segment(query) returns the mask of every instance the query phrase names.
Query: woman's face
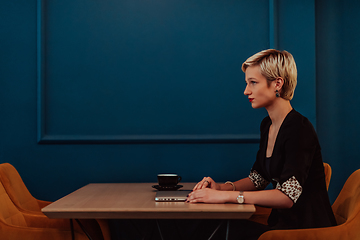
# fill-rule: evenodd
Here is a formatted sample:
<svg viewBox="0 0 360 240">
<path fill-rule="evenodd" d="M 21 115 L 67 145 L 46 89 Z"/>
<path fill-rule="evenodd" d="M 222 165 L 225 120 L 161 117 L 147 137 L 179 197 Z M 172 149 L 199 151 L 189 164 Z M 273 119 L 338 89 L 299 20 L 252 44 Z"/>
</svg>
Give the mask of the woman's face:
<svg viewBox="0 0 360 240">
<path fill-rule="evenodd" d="M 264 107 L 266 108 L 272 105 L 276 97 L 275 86 L 272 82 L 269 87 L 266 78 L 261 74 L 259 66 L 250 66 L 245 70 L 245 75 L 246 87 L 244 93 L 248 98 L 253 108 L 260 108 Z"/>
</svg>

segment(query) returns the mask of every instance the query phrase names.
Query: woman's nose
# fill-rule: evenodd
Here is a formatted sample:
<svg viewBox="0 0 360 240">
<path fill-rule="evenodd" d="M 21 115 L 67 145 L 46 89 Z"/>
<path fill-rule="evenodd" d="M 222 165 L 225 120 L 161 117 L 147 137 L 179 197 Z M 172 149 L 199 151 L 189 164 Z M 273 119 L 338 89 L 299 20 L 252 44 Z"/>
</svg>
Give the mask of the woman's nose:
<svg viewBox="0 0 360 240">
<path fill-rule="evenodd" d="M 244 95 L 250 95 L 250 92 L 248 88 L 248 85 L 247 85 L 244 91 Z"/>
</svg>

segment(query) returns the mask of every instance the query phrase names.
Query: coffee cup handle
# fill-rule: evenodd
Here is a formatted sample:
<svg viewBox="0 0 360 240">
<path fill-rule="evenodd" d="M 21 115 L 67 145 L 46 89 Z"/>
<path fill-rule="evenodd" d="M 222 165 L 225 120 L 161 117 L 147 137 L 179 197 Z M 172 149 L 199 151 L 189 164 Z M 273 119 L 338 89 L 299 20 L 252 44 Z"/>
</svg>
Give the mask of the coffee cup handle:
<svg viewBox="0 0 360 240">
<path fill-rule="evenodd" d="M 180 176 L 178 176 L 178 184 L 182 179 L 182 177 Z"/>
</svg>

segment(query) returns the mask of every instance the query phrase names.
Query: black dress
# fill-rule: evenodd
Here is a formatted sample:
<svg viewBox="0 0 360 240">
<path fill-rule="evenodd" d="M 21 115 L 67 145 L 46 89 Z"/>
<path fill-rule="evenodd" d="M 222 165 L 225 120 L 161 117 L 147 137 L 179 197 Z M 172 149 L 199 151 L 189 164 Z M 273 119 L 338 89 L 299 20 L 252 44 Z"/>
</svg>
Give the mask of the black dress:
<svg viewBox="0 0 360 240">
<path fill-rule="evenodd" d="M 268 117 L 264 118 L 261 124 L 261 133 L 260 146 L 256 160 L 251 170 L 249 177 L 259 190 L 264 189 L 271 182 L 274 188 L 280 190 L 294 202 L 293 207 L 289 209 L 273 209 L 268 220 L 269 227 L 272 229 L 293 229 L 304 228 L 327 227 L 337 225 L 332 210 L 327 191 L 323 164 L 320 147 L 316 132 L 308 119 L 293 109 L 285 118 L 280 128 L 276 139 L 271 158 L 267 160 L 266 153 L 269 130 L 272 120 Z"/>
<path fill-rule="evenodd" d="M 256 160 L 250 172 L 249 178 L 250 178 L 258 190 L 264 190 L 270 182 L 274 188 L 280 190 L 291 199 L 294 203 L 292 207 L 288 209 L 273 209 L 266 225 L 246 220 L 228 220 L 226 224 L 222 224 L 212 239 L 224 239 L 227 235 L 230 240 L 237 239 L 255 240 L 262 234 L 267 231 L 277 229 L 294 229 L 336 226 L 336 222 L 333 214 L 328 195 L 326 186 L 324 170 L 320 147 L 316 132 L 309 120 L 293 109 L 285 118 L 279 130 L 274 146 L 272 156 L 266 159 L 266 152 L 268 140 L 269 129 L 271 125 L 271 120 L 268 116 L 262 121 L 260 129 L 261 133 L 260 145 Z M 207 239 L 220 221 L 212 220 L 204 220 L 195 228 L 194 235 L 187 239 Z"/>
</svg>

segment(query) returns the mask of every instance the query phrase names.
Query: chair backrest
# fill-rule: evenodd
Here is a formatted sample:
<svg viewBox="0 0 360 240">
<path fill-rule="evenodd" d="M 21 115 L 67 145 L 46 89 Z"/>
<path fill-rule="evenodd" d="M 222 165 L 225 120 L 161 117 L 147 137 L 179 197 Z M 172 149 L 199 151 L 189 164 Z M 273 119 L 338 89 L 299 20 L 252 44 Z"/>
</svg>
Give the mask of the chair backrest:
<svg viewBox="0 0 360 240">
<path fill-rule="evenodd" d="M 27 225 L 24 217 L 20 211 L 18 210 L 9 197 L 6 191 L 1 182 L 0 183 L 0 222 L 3 222 L 10 225 L 13 225 L 26 227 Z"/>
<path fill-rule="evenodd" d="M 333 204 L 332 207 L 336 220 L 339 225 L 351 220 L 360 212 L 360 168 L 358 170 L 351 174 L 345 183 L 337 198 Z"/>
<path fill-rule="evenodd" d="M 0 164 L 0 179 L 6 191 L 10 198 L 17 207 L 21 209 L 25 209 L 35 211 L 39 211 L 41 210 L 37 201 L 31 194 L 28 190 L 17 170 L 11 164 L 7 163 L 2 163 L 4 164 Z"/>
<path fill-rule="evenodd" d="M 325 178 L 327 190 L 329 189 L 330 180 L 331 180 L 332 171 L 331 166 L 327 163 L 324 162 L 323 164 L 324 166 Z"/>
</svg>

